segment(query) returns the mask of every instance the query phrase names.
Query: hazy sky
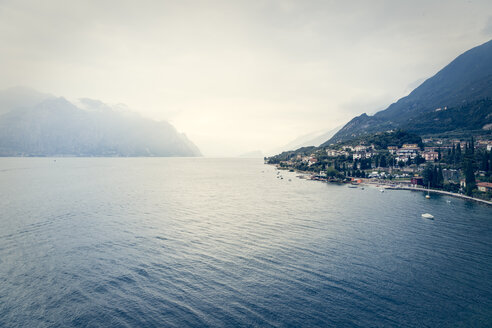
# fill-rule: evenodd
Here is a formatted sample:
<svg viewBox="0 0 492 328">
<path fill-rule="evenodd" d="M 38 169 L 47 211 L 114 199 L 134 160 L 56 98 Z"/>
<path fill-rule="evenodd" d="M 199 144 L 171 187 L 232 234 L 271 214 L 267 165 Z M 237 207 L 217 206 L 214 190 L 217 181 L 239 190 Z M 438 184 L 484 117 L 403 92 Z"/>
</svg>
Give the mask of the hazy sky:
<svg viewBox="0 0 492 328">
<path fill-rule="evenodd" d="M 147 117 L 169 121 L 198 145 L 204 154 L 210 156 L 235 155 L 257 149 L 265 151 L 287 143 L 298 136 L 318 130 L 333 128 L 364 112 L 373 113 L 395 101 L 463 52 L 492 38 L 492 1 L 253 1 L 48 1 L 0 1 L 0 89 L 21 85 L 71 99 L 83 97 L 96 98 L 108 103 L 123 103 Z"/>
</svg>

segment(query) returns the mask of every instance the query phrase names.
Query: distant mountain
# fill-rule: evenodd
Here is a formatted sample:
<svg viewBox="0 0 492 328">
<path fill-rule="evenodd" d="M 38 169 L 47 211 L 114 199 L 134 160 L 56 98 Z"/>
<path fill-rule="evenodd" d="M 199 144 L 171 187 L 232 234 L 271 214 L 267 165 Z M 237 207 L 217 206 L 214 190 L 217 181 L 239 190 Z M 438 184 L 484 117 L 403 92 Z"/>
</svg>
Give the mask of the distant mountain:
<svg viewBox="0 0 492 328">
<path fill-rule="evenodd" d="M 476 112 L 468 112 L 466 108 L 471 109 L 474 102 L 492 97 L 492 40 L 491 40 L 462 54 L 436 74 L 424 82 L 407 96 L 400 99 L 395 103 L 391 104 L 388 108 L 371 116 L 364 114 L 354 118 L 329 140 L 324 145 L 350 139 L 363 134 L 384 131 L 402 127 L 412 126 L 421 119 L 426 119 L 426 114 L 435 112 L 445 108 L 461 108 L 460 113 L 464 115 L 472 115 Z M 457 125 L 449 125 L 445 129 L 452 129 L 461 128 Z M 439 120 L 434 123 L 439 124 Z"/>
<path fill-rule="evenodd" d="M 257 150 L 256 151 L 252 151 L 245 153 L 242 154 L 237 157 L 241 158 L 263 158 L 264 156 L 264 155 L 261 151 Z"/>
<path fill-rule="evenodd" d="M 48 97 L 37 104 L 27 107 L 17 107 L 0 116 L 0 156 L 161 156 L 200 156 L 200 150 L 183 134 L 178 133 L 174 127 L 166 122 L 159 122 L 144 118 L 135 113 L 111 107 L 97 100 L 83 99 L 79 101 L 79 107 L 63 98 Z"/>
<path fill-rule="evenodd" d="M 337 128 L 327 130 L 323 130 L 314 132 L 300 136 L 293 140 L 287 144 L 274 150 L 269 152 L 271 154 L 277 154 L 285 151 L 294 150 L 304 147 L 314 146 L 318 146 L 324 142 L 329 139 L 334 135 L 340 130 L 342 126 L 335 127 Z"/>
</svg>

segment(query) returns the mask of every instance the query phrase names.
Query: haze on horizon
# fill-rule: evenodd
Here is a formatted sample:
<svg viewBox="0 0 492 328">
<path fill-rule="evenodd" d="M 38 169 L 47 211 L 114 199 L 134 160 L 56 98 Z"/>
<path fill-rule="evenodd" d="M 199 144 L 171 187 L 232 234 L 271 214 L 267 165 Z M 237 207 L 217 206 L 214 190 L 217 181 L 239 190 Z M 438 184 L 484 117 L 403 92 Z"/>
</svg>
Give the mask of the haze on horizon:
<svg viewBox="0 0 492 328">
<path fill-rule="evenodd" d="M 343 3 L 334 1 L 136 1 L 0 1 L 0 35 L 2 42 L 0 57 L 0 90 L 20 85 L 73 100 L 88 97 L 114 104 L 123 103 L 146 117 L 168 121 L 187 136 L 208 156 L 233 156 L 255 150 L 266 152 L 283 145 L 301 135 L 320 130 L 329 130 L 364 112 L 373 113 L 384 108 L 406 94 L 466 50 L 488 41 L 492 36 L 492 1 L 421 1 L 348 1 Z"/>
</svg>

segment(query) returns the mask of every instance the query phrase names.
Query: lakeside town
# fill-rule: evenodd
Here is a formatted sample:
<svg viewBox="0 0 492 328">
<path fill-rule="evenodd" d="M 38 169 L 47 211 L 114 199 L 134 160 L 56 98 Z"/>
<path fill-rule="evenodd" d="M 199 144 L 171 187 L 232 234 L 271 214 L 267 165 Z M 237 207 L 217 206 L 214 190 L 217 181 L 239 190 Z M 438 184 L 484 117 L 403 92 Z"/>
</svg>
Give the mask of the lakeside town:
<svg viewBox="0 0 492 328">
<path fill-rule="evenodd" d="M 460 195 L 488 201 L 492 201 L 492 141 L 489 135 L 468 138 L 444 138 L 432 137 L 424 138 L 402 131 L 389 131 L 344 142 L 317 147 L 306 147 L 265 158 L 265 163 L 276 165 L 278 169 L 289 170 L 307 174 L 312 180 L 340 183 L 349 183 L 353 185 L 370 183 L 390 188 L 420 190 L 430 190 L 455 195 Z"/>
</svg>

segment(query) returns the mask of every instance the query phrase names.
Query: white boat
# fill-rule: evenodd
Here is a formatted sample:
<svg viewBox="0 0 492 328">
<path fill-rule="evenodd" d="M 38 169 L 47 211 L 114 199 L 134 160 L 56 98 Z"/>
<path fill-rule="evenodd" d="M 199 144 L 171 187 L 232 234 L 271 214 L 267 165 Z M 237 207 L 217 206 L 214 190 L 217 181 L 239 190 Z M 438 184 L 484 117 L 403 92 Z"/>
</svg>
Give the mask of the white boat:
<svg viewBox="0 0 492 328">
<path fill-rule="evenodd" d="M 386 191 L 383 189 L 378 190 L 381 192 L 382 192 Z"/>
<path fill-rule="evenodd" d="M 429 219 L 434 219 L 434 216 L 428 213 L 425 213 L 421 215 L 423 219 L 424 218 Z"/>
</svg>

